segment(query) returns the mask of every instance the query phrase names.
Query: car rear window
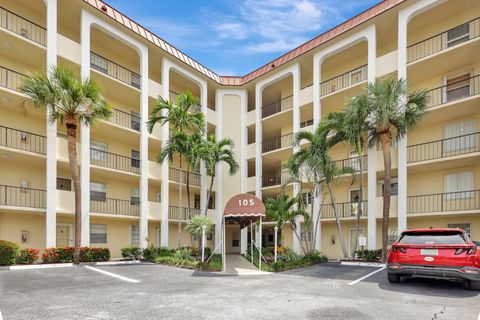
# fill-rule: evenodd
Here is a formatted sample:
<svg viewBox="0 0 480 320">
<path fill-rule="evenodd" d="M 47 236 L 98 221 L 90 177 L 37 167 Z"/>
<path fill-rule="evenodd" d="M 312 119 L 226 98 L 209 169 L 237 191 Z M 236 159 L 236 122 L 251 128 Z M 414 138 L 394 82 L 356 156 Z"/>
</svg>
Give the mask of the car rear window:
<svg viewBox="0 0 480 320">
<path fill-rule="evenodd" d="M 462 244 L 466 243 L 464 236 L 460 233 L 449 233 L 427 232 L 422 233 L 406 233 L 400 238 L 399 243 L 404 244 Z"/>
</svg>

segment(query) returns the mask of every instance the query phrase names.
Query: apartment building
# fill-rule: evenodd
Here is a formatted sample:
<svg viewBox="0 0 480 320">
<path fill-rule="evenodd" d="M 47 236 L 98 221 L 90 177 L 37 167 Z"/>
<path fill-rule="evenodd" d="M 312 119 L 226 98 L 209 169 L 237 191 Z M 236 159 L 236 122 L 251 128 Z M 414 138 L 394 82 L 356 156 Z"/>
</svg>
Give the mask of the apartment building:
<svg viewBox="0 0 480 320">
<path fill-rule="evenodd" d="M 177 158 L 171 163 L 157 164 L 156 156 L 169 137 L 169 126 L 158 127 L 149 135 L 145 124 L 157 96 L 172 99 L 180 92 L 189 90 L 201 99 L 199 109 L 206 116 L 208 133 L 233 139 L 240 172 L 230 177 L 225 166 L 218 166 L 213 198 L 207 214 L 215 224 L 215 234 L 209 238 L 208 246 L 215 248 L 220 242 L 223 207 L 233 195 L 249 192 L 263 199 L 278 195 L 283 190 L 291 195 L 303 192 L 298 184 L 283 186 L 281 167 L 296 150 L 292 145 L 292 135 L 302 130 L 313 130 L 325 113 L 343 108 L 350 97 L 361 91 L 369 81 L 390 74 L 407 79 L 409 89 L 428 89 L 428 115 L 420 127 L 392 147 L 393 176 L 390 239 L 406 228 L 427 227 L 463 227 L 475 241 L 480 239 L 480 142 L 478 129 L 480 122 L 480 3 L 476 0 L 386 0 L 242 77 L 224 76 L 217 74 L 100 0 L 1 0 L 0 14 L 0 238 L 16 242 L 22 246 L 40 248 L 73 245 L 74 198 L 69 170 L 64 126 L 48 124 L 45 112 L 32 108 L 18 89 L 24 75 L 57 64 L 69 67 L 101 84 L 106 98 L 114 107 L 114 118 L 80 130 L 78 146 L 82 191 L 82 245 L 109 247 L 114 258 L 119 256 L 121 247 L 132 245 L 146 246 L 148 241 L 159 246 L 177 247 L 177 224 L 179 219 L 187 219 L 185 187 L 182 209 L 179 205 L 178 187 L 185 182 Z M 379 148 L 372 148 L 361 159 L 345 144 L 332 149 L 332 156 L 339 166 L 358 167 L 359 160 L 363 162 L 365 182 L 361 231 L 371 249 L 380 247 L 382 214 L 383 159 Z M 346 177 L 334 185 L 334 192 L 348 249 L 352 250 L 359 184 Z M 321 207 L 320 231 L 314 245 L 330 257 L 340 257 L 341 251 L 331 202 Z M 192 174 L 192 208 L 204 207 L 208 176 L 202 170 Z M 226 229 L 226 252 L 241 252 L 249 231 L 230 223 Z M 300 245 L 288 225 L 280 236 L 282 244 L 300 251 Z M 273 245 L 273 222 L 263 223 L 263 245 Z M 190 235 L 183 229 L 182 244 L 191 244 Z M 311 203 L 311 195 L 306 193 L 304 198 Z"/>
</svg>

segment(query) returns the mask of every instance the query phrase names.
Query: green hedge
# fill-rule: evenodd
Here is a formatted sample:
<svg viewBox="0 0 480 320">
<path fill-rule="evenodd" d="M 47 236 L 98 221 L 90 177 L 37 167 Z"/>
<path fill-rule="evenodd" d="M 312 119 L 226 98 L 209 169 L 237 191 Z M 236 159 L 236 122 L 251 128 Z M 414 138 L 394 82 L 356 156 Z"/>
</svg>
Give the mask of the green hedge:
<svg viewBox="0 0 480 320">
<path fill-rule="evenodd" d="M 15 243 L 3 240 L 0 240 L 0 265 L 6 266 L 14 264 L 19 253 L 19 246 Z"/>
<path fill-rule="evenodd" d="M 35 261 L 39 259 L 39 255 L 40 251 L 39 249 L 31 248 L 27 248 L 23 249 L 20 249 L 19 254 L 16 259 L 15 263 L 18 264 L 31 264 L 35 263 Z"/>
<path fill-rule="evenodd" d="M 121 254 L 123 258 L 130 259 L 139 260 L 142 256 L 143 252 L 142 248 L 138 247 L 124 247 L 126 248 L 121 248 Z"/>
<path fill-rule="evenodd" d="M 360 250 L 356 251 L 356 254 L 358 258 L 359 259 L 366 262 L 380 262 L 381 260 L 381 256 L 382 254 L 381 249 L 377 249 L 379 250 Z"/>
<path fill-rule="evenodd" d="M 86 247 L 81 247 L 80 250 L 80 261 L 85 262 L 96 262 L 109 261 L 110 259 L 110 252 L 108 248 Z"/>
<path fill-rule="evenodd" d="M 46 248 L 42 256 L 43 263 L 68 263 L 73 262 L 74 247 L 58 247 L 56 248 Z M 110 260 L 110 252 L 108 248 L 80 247 L 80 262 L 97 262 L 106 261 Z"/>
</svg>

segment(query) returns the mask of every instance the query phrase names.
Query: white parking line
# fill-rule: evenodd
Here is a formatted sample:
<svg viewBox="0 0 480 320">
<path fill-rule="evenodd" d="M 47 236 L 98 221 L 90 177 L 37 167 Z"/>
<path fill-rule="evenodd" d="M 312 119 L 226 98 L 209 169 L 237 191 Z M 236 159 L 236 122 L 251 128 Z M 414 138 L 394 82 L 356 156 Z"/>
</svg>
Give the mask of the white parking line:
<svg viewBox="0 0 480 320">
<path fill-rule="evenodd" d="M 0 320 L 3 320 L 2 314 L 0 309 Z"/>
<path fill-rule="evenodd" d="M 478 317 L 478 320 L 480 320 L 480 312 Z M 1 317 L 0 317 L 0 320 L 1 320 Z M 0 316 L 2 316 L 0 315 Z"/>
<path fill-rule="evenodd" d="M 112 277 L 117 278 L 124 281 L 132 283 L 139 283 L 140 281 L 126 277 L 103 270 L 93 267 L 89 266 L 85 266 L 85 268 L 101 273 Z"/>
<path fill-rule="evenodd" d="M 347 284 L 350 285 L 354 285 L 364 280 L 373 275 L 386 269 L 386 266 L 380 268 L 379 269 L 372 272 L 356 280 L 349 283 Z"/>
</svg>

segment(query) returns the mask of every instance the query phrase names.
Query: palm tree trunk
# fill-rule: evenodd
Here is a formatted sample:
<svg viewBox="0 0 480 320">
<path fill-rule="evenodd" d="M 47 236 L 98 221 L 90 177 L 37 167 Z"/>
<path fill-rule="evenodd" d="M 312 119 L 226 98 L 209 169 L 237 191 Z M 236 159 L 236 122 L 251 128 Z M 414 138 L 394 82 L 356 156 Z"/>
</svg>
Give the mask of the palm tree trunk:
<svg viewBox="0 0 480 320">
<path fill-rule="evenodd" d="M 307 252 L 303 245 L 302 244 L 301 238 L 296 227 L 291 226 L 292 229 L 294 233 L 300 244 L 302 250 L 304 254 L 304 255 L 308 253 Z"/>
<path fill-rule="evenodd" d="M 204 210 L 203 215 L 206 216 L 208 211 L 208 207 L 212 191 L 213 187 L 214 179 L 215 176 L 211 176 L 211 179 L 209 189 L 207 192 L 207 199 Z"/>
<path fill-rule="evenodd" d="M 312 221 L 314 222 L 313 241 L 313 248 L 314 252 L 316 249 L 315 247 L 316 243 L 316 239 L 319 227 L 320 222 L 321 206 L 321 202 L 318 207 L 318 211 L 315 216 L 318 218 L 315 221 L 314 218 L 313 219 L 314 215 L 315 200 L 316 196 L 313 196 L 317 194 L 317 188 L 319 187 L 314 187 L 313 193 L 312 196 L 312 210 L 311 208 Z M 318 251 L 320 251 L 320 248 L 318 248 Z"/>
<path fill-rule="evenodd" d="M 332 205 L 334 212 L 335 217 L 338 230 L 339 234 L 339 240 L 341 245 L 344 258 L 348 258 L 348 253 L 345 246 L 340 220 L 338 216 L 338 215 L 333 194 L 331 187 L 329 183 L 326 183 L 329 192 Z"/>
<path fill-rule="evenodd" d="M 182 161 L 182 157 L 180 154 L 179 161 L 180 176 L 179 193 L 179 213 L 178 228 L 177 232 L 178 232 L 177 236 L 178 240 L 178 248 L 182 247 L 181 246 L 181 228 L 183 216 L 183 212 L 182 191 L 183 180 Z"/>
<path fill-rule="evenodd" d="M 81 205 L 81 187 L 78 166 L 77 160 L 76 141 L 76 133 L 77 125 L 75 121 L 66 121 L 67 132 L 68 152 L 70 169 L 70 173 L 74 184 L 75 204 L 75 233 L 74 256 L 74 264 L 79 264 L 80 260 L 81 232 L 82 228 Z"/>
<path fill-rule="evenodd" d="M 357 204 L 358 208 L 356 223 L 355 232 L 355 241 L 353 253 L 353 258 L 355 258 L 356 253 L 358 245 L 359 235 L 359 231 L 360 219 L 363 212 L 362 204 L 363 198 L 363 187 L 364 183 L 363 168 L 363 161 L 362 163 L 363 152 L 357 152 L 359 159 L 360 182 L 359 197 Z"/>
<path fill-rule="evenodd" d="M 385 262 L 387 258 L 388 234 L 389 222 L 389 217 L 391 197 L 391 162 L 390 143 L 390 139 L 386 132 L 380 135 L 380 140 L 382 144 L 383 155 L 384 161 L 384 168 L 385 172 L 384 179 L 384 185 L 383 208 L 382 238 L 382 262 Z"/>
<path fill-rule="evenodd" d="M 187 168 L 186 185 L 187 194 L 188 210 L 188 219 L 191 219 L 192 215 L 191 210 L 191 203 L 190 186 L 190 164 L 187 164 Z"/>
</svg>

